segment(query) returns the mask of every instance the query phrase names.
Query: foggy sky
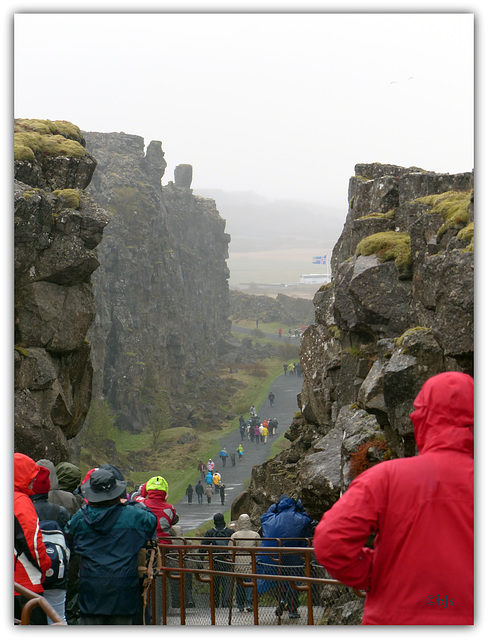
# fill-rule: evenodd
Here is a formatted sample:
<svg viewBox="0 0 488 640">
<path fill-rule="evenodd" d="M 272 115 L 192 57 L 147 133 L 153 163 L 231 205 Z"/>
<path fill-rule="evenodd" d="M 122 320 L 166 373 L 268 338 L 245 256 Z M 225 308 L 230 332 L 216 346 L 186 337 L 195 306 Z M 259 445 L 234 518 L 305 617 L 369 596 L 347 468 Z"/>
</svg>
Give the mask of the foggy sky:
<svg viewBox="0 0 488 640">
<path fill-rule="evenodd" d="M 321 203 L 347 210 L 347 187 L 356 163 L 378 162 L 452 173 L 473 169 L 474 85 L 473 14 L 370 13 L 316 14 L 197 14 L 39 14 L 17 13 L 14 18 L 14 117 L 68 120 L 86 131 L 133 133 L 142 136 L 146 141 L 161 140 L 168 166 L 162 184 L 173 179 L 174 166 L 183 163 L 193 164 L 193 190 L 210 187 L 231 191 L 252 191 L 272 199 L 286 198 Z"/>
</svg>

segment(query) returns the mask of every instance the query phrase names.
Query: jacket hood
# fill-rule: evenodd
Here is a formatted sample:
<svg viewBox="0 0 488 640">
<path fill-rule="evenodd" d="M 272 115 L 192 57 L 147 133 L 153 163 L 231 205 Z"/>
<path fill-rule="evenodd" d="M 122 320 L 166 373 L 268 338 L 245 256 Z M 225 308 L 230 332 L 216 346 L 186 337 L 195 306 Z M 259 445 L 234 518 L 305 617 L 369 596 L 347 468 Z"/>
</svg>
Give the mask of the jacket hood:
<svg viewBox="0 0 488 640">
<path fill-rule="evenodd" d="M 458 372 L 445 372 L 432 377 L 425 382 L 413 403 L 415 411 L 410 414 L 419 453 L 424 453 L 435 450 L 453 450 L 473 454 L 474 440 L 473 432 L 474 426 L 474 381 L 472 377 L 466 374 Z"/>
<path fill-rule="evenodd" d="M 60 462 L 55 468 L 59 486 L 60 489 L 70 492 L 72 492 L 80 486 L 81 482 L 81 470 L 73 464 L 68 462 Z"/>
<path fill-rule="evenodd" d="M 217 528 L 221 528 L 225 527 L 225 521 L 224 517 L 222 513 L 216 513 L 213 518 L 214 524 Z"/>
<path fill-rule="evenodd" d="M 109 507 L 94 507 L 90 505 L 86 506 L 83 510 L 83 516 L 86 523 L 94 530 L 101 533 L 107 533 L 111 530 L 121 514 L 124 505 L 122 503 L 118 503 Z"/>
<path fill-rule="evenodd" d="M 39 465 L 48 468 L 49 470 L 50 490 L 55 490 L 59 489 L 59 485 L 57 476 L 53 462 L 49 460 L 45 459 L 41 459 L 35 462 Z"/>
<path fill-rule="evenodd" d="M 39 470 L 39 467 L 34 460 L 22 453 L 14 453 L 14 487 L 15 491 L 18 491 L 28 495 L 34 495 L 33 491 L 29 489 L 29 485 L 36 476 Z"/>
<path fill-rule="evenodd" d="M 146 487 L 146 492 L 145 490 L 146 495 L 145 497 L 150 499 L 154 499 L 163 502 L 165 502 L 167 498 L 167 494 L 166 492 L 162 490 L 156 489 L 147 490 L 147 485 Z M 143 494 L 141 489 L 141 491 L 141 497 Z"/>
<path fill-rule="evenodd" d="M 247 514 L 241 514 L 238 519 L 236 525 L 236 531 L 247 530 L 251 530 L 251 520 L 249 515 Z"/>
</svg>

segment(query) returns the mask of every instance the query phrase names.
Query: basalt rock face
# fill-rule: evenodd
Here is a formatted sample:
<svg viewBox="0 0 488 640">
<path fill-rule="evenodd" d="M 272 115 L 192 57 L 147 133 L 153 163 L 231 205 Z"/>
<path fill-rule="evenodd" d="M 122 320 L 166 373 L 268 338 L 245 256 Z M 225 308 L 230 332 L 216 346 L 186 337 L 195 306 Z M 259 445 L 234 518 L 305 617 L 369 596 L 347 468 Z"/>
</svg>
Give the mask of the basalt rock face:
<svg viewBox="0 0 488 640">
<path fill-rule="evenodd" d="M 83 190 L 90 182 L 97 161 L 87 152 L 75 157 L 38 152 L 31 159 L 15 159 L 14 174 L 14 189 L 15 367 L 14 371 L 15 405 L 14 448 L 36 459 L 47 458 L 56 463 L 69 458 L 67 441 L 80 431 L 90 404 L 92 376 L 90 346 L 86 340 L 88 330 L 95 317 L 95 308 L 91 277 L 99 264 L 96 250 L 109 217 Z M 78 144 L 86 144 L 80 136 Z M 50 133 L 45 140 L 53 139 Z"/>
<path fill-rule="evenodd" d="M 97 316 L 89 335 L 93 351 L 94 379 L 94 397 L 105 397 L 116 414 L 118 428 L 138 431 L 147 425 L 148 403 L 145 394 L 148 387 L 163 389 L 170 400 L 174 425 L 196 427 L 203 417 L 217 420 L 211 393 L 205 394 L 205 385 L 209 385 L 220 355 L 230 348 L 226 341 L 230 338 L 228 272 L 226 261 L 230 237 L 225 231 L 225 221 L 220 217 L 214 201 L 194 195 L 191 189 L 192 165 L 179 165 L 175 171 L 175 181 L 163 187 L 161 181 L 166 165 L 160 142 L 152 141 L 145 151 L 143 138 L 128 134 L 84 132 L 88 148 L 99 163 L 89 190 L 93 198 L 111 213 L 111 225 L 99 249 L 101 266 L 94 277 Z"/>
<path fill-rule="evenodd" d="M 286 435 L 291 447 L 254 470 L 249 490 L 239 496 L 232 510 L 247 511 L 257 524 L 263 511 L 284 492 L 301 500 L 311 516 L 317 519 L 337 500 L 350 483 L 351 455 L 362 445 L 377 440 L 387 444 L 386 451 L 368 450 L 373 464 L 388 458 L 411 456 L 417 453 L 411 421 L 412 402 L 426 379 L 440 372 L 452 370 L 473 374 L 474 264 L 472 245 L 473 199 L 473 173 L 452 175 L 427 172 L 420 169 L 375 164 L 356 166 L 356 175 L 350 179 L 349 210 L 342 234 L 334 249 L 332 261 L 332 282 L 320 288 L 314 297 L 315 321 L 304 333 L 300 346 L 303 386 L 297 400 L 297 413 Z M 377 246 L 375 252 L 362 251 L 358 243 L 404 237 L 409 235 L 409 252 L 400 256 L 404 268 L 398 268 L 397 261 L 385 260 L 385 246 Z M 451 200 L 462 203 L 457 209 L 441 208 L 439 203 Z"/>
</svg>

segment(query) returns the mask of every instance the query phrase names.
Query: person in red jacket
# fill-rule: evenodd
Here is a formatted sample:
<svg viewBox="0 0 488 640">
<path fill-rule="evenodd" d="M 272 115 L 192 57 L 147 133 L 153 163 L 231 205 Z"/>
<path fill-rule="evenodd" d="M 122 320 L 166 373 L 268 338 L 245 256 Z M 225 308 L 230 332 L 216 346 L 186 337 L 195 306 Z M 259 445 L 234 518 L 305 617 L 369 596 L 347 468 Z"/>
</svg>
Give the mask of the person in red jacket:
<svg viewBox="0 0 488 640">
<path fill-rule="evenodd" d="M 37 513 L 29 496 L 34 494 L 32 486 L 40 468 L 31 458 L 21 453 L 14 453 L 14 510 L 15 528 L 14 551 L 14 581 L 20 585 L 38 594 L 42 594 L 44 590 L 42 584 L 46 574 L 51 566 L 51 562 L 42 539 Z M 16 591 L 14 591 L 14 614 L 16 618 L 20 619 L 22 609 L 27 600 Z M 46 614 L 37 606 L 32 610 L 31 619 L 31 624 L 47 624 Z"/>
<path fill-rule="evenodd" d="M 160 543 L 168 544 L 172 544 L 170 535 L 168 531 L 170 527 L 178 522 L 179 518 L 173 505 L 167 502 L 168 488 L 168 483 L 162 476 L 156 476 L 147 480 L 146 487 L 146 496 L 144 500 L 144 505 L 150 509 L 157 519 L 157 536 Z M 167 526 L 161 528 L 161 520 L 162 518 Z"/>
<path fill-rule="evenodd" d="M 351 484 L 343 495 L 323 516 L 315 531 L 314 546 L 317 559 L 334 578 L 349 586 L 367 591 L 362 624 L 380 625 L 473 625 L 473 414 L 474 382 L 471 376 L 457 372 L 446 372 L 432 377 L 426 381 L 413 404 L 415 410 L 411 415 L 419 456 L 385 461 L 361 473 Z M 364 545 L 372 532 L 375 536 L 373 549 Z"/>
</svg>

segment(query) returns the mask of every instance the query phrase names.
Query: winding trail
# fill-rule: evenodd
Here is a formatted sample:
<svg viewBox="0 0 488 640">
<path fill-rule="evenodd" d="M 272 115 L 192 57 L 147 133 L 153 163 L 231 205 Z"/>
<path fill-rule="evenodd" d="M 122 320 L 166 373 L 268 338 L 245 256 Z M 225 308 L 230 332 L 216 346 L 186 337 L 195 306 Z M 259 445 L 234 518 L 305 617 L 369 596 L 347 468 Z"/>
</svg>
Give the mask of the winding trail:
<svg viewBox="0 0 488 640">
<path fill-rule="evenodd" d="M 214 454 L 215 469 L 222 475 L 222 481 L 226 486 L 225 504 L 221 505 L 220 495 L 216 494 L 212 496 L 211 504 L 207 504 L 207 498 L 203 496 L 204 504 L 198 504 L 197 496 L 194 491 L 192 504 L 188 504 L 186 495 L 181 501 L 174 505 L 179 516 L 179 524 L 185 533 L 198 527 L 212 518 L 215 513 L 227 511 L 236 495 L 244 488 L 243 483 L 251 477 L 252 466 L 263 464 L 269 457 L 269 452 L 273 437 L 269 435 L 267 444 L 252 442 L 246 438 L 242 443 L 244 451 L 243 461 L 238 462 L 237 453 L 235 466 L 231 466 L 230 456 L 224 468 L 218 455 L 222 447 L 226 447 L 228 453 L 234 452 L 241 441 L 239 429 L 237 428 L 232 433 L 220 440 Z M 275 396 L 274 405 L 271 409 L 268 399 L 259 407 L 258 414 L 262 419 L 276 417 L 278 421 L 278 436 L 290 426 L 295 412 L 298 410 L 297 395 L 301 390 L 302 378 L 288 374 L 283 374 L 274 380 L 270 387 Z M 200 477 L 197 469 L 194 475 L 187 480 L 194 486 Z M 246 420 L 251 416 L 247 413 L 243 415 Z"/>
</svg>

